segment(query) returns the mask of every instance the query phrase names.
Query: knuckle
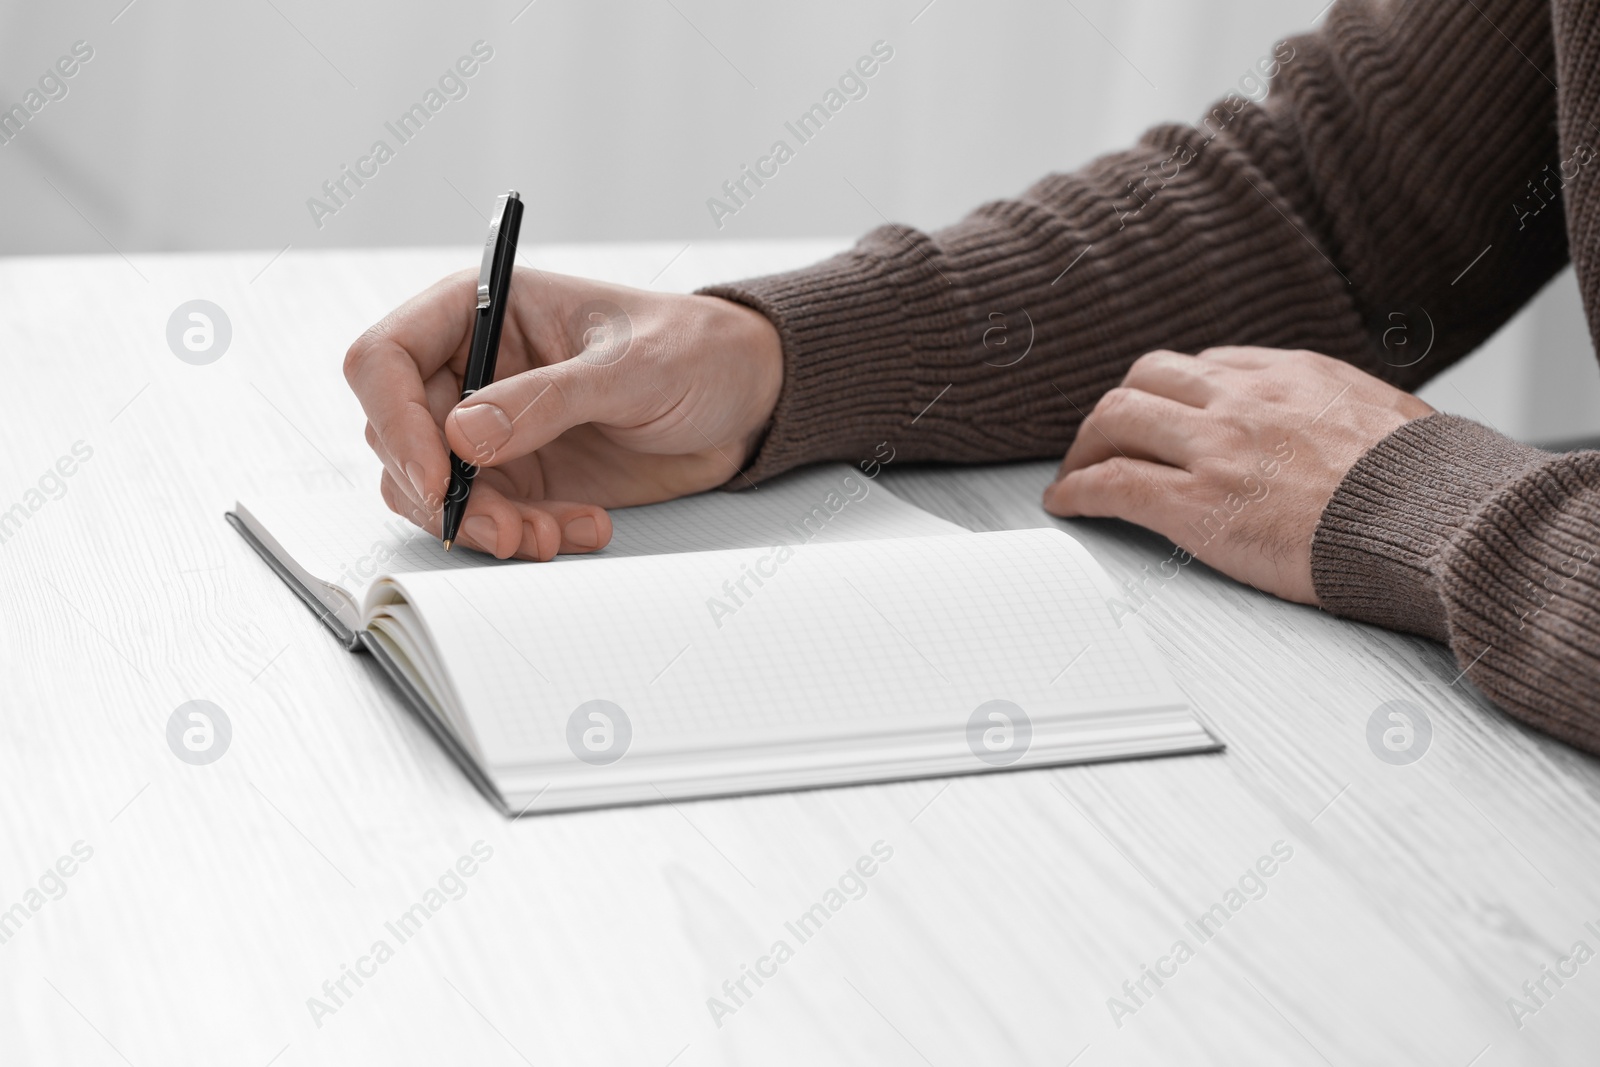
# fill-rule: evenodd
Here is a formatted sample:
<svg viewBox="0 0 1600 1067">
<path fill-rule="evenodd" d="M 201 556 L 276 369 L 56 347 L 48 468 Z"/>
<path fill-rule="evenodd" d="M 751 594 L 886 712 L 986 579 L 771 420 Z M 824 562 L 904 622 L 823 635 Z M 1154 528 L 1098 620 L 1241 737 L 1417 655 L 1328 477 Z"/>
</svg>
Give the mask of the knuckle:
<svg viewBox="0 0 1600 1067">
<path fill-rule="evenodd" d="M 364 333 L 348 348 L 343 360 L 342 370 L 345 380 L 350 386 L 354 387 L 359 376 L 361 367 L 370 351 L 372 340 L 373 328 Z"/>
<path fill-rule="evenodd" d="M 554 559 L 559 552 L 562 540 L 561 526 L 553 516 L 541 512 L 536 519 L 537 539 L 540 560 L 547 561 Z"/>
<path fill-rule="evenodd" d="M 1247 403 L 1278 405 L 1293 401 L 1298 395 L 1304 392 L 1304 384 L 1291 374 L 1275 373 L 1269 372 L 1254 377 L 1247 392 L 1241 399 Z"/>
<path fill-rule="evenodd" d="M 1099 416 L 1113 416 L 1118 413 L 1126 411 L 1132 401 L 1134 390 L 1121 386 L 1116 386 L 1104 393 L 1094 409 L 1093 414 Z"/>
<path fill-rule="evenodd" d="M 1158 349 L 1149 351 L 1138 357 L 1129 368 L 1147 370 L 1164 364 L 1174 353 L 1164 349 Z"/>
<path fill-rule="evenodd" d="M 1217 487 L 1228 483 L 1234 473 L 1234 464 L 1220 455 L 1210 454 L 1195 458 L 1187 467 L 1198 486 Z"/>
<path fill-rule="evenodd" d="M 1117 462 L 1110 476 L 1109 491 L 1113 493 L 1124 511 L 1140 511 L 1158 495 L 1158 490 L 1149 473 L 1149 468 L 1141 462 L 1117 456 Z"/>
<path fill-rule="evenodd" d="M 1119 493 L 1124 491 L 1134 477 L 1131 467 L 1131 461 L 1118 456 L 1107 459 L 1085 471 L 1085 480 L 1092 489 L 1104 493 Z"/>
<path fill-rule="evenodd" d="M 525 511 L 521 519 L 521 540 L 516 554 L 521 557 L 541 562 L 547 562 L 555 557 L 559 551 L 561 537 L 560 528 L 552 517 L 540 512 L 529 513 Z"/>
<path fill-rule="evenodd" d="M 1121 486 L 1129 486 L 1142 485 L 1144 480 L 1139 467 L 1134 460 L 1120 455 L 1110 460 L 1108 476 L 1114 484 Z"/>
</svg>

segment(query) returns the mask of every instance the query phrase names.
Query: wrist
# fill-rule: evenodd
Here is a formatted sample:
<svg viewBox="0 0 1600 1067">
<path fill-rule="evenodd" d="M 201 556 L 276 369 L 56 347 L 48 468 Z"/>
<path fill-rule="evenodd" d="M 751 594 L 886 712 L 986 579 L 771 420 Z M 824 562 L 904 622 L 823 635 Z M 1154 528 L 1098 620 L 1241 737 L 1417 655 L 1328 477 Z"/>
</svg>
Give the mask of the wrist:
<svg viewBox="0 0 1600 1067">
<path fill-rule="evenodd" d="M 740 466 L 746 465 L 755 454 L 771 425 L 784 380 L 784 363 L 781 336 L 772 321 L 755 309 L 715 296 L 696 296 L 709 306 L 712 321 L 710 343 L 713 351 L 719 352 L 731 362 L 736 391 L 734 401 L 739 410 L 737 442 L 741 449 Z"/>
</svg>

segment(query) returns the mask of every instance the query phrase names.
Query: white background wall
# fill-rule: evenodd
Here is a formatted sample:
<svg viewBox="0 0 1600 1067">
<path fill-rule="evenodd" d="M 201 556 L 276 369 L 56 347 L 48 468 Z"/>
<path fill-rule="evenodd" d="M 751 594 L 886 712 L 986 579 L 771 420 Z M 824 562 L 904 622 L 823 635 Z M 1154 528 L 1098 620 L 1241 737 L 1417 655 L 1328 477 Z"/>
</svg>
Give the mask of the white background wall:
<svg viewBox="0 0 1600 1067">
<path fill-rule="evenodd" d="M 435 5 L 415 0 L 335 5 L 304 0 L 102 0 L 23 4 L 13 0 L 0 11 L 0 104 L 15 101 L 77 40 L 89 41 L 95 56 L 0 154 L 0 254 L 257 248 L 269 255 L 345 245 L 476 244 L 494 194 L 514 185 L 530 203 L 528 238 L 541 241 L 744 238 L 859 234 L 887 217 L 924 228 L 948 223 L 983 200 L 1016 192 L 1047 171 L 1072 167 L 1128 141 L 1156 120 L 1194 120 L 1281 37 L 1308 27 L 1325 0 L 906 0 L 824 0 L 786 4 L 696 0 L 489 0 Z M 1436 403 L 1537 441 L 1600 431 L 1600 381 L 1569 273 L 1488 349 L 1425 394 Z M 880 38 L 896 51 L 868 88 L 719 230 L 704 203 L 744 163 L 754 163 L 784 128 Z M 481 38 L 495 55 L 396 157 L 319 229 L 305 202 L 381 137 L 398 146 L 385 129 Z"/>
</svg>

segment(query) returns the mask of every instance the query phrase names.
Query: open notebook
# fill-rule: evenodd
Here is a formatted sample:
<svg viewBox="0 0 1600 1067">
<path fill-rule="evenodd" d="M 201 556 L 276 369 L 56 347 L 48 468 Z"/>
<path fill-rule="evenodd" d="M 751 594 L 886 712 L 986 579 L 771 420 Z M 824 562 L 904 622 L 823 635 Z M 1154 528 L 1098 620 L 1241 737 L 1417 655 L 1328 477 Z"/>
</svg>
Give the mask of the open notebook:
<svg viewBox="0 0 1600 1067">
<path fill-rule="evenodd" d="M 739 494 L 717 493 L 613 513 L 614 541 L 601 553 L 544 563 L 502 562 L 471 552 L 445 553 L 436 540 L 355 493 L 309 503 L 302 495 L 257 499 L 227 515 L 237 530 L 351 649 L 369 651 L 485 794 L 509 814 L 1195 751 L 1221 747 L 1198 722 L 1134 620 L 1112 621 L 1110 580 L 1077 541 L 1057 529 L 975 534 L 915 508 L 849 467 L 831 466 L 800 472 Z"/>
</svg>

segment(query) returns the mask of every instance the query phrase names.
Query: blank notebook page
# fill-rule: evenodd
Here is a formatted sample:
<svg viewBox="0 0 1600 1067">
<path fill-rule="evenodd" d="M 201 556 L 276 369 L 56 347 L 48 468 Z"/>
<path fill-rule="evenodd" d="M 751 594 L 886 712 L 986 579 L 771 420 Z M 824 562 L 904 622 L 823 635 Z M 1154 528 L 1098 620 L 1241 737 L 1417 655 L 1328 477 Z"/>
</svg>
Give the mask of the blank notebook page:
<svg viewBox="0 0 1600 1067">
<path fill-rule="evenodd" d="M 805 736 L 821 725 L 846 734 L 924 726 L 961 727 L 978 705 L 995 698 L 1013 701 L 1033 718 L 1184 704 L 1138 628 L 1113 624 L 1103 573 L 1076 541 L 1056 529 L 801 546 L 786 558 L 771 548 L 696 553 L 650 559 L 620 559 L 584 568 L 545 567 L 508 576 L 483 570 L 401 576 L 398 583 L 421 614 L 489 763 L 506 766 L 562 757 L 567 717 L 580 704 L 599 697 L 620 705 L 632 721 L 634 753 L 661 754 L 681 747 L 738 746 L 759 726 L 762 741 Z"/>
<path fill-rule="evenodd" d="M 853 468 L 831 464 L 788 475 L 737 493 L 715 491 L 656 505 L 612 510 L 613 540 L 601 553 L 558 557 L 557 563 L 791 543 L 819 543 L 952 534 L 963 529 L 906 503 Z M 247 501 L 248 511 L 305 571 L 346 591 L 359 605 L 377 575 L 549 565 L 497 560 L 471 550 L 445 552 L 438 539 L 388 511 L 376 494 L 339 492 L 265 497 Z"/>
</svg>

